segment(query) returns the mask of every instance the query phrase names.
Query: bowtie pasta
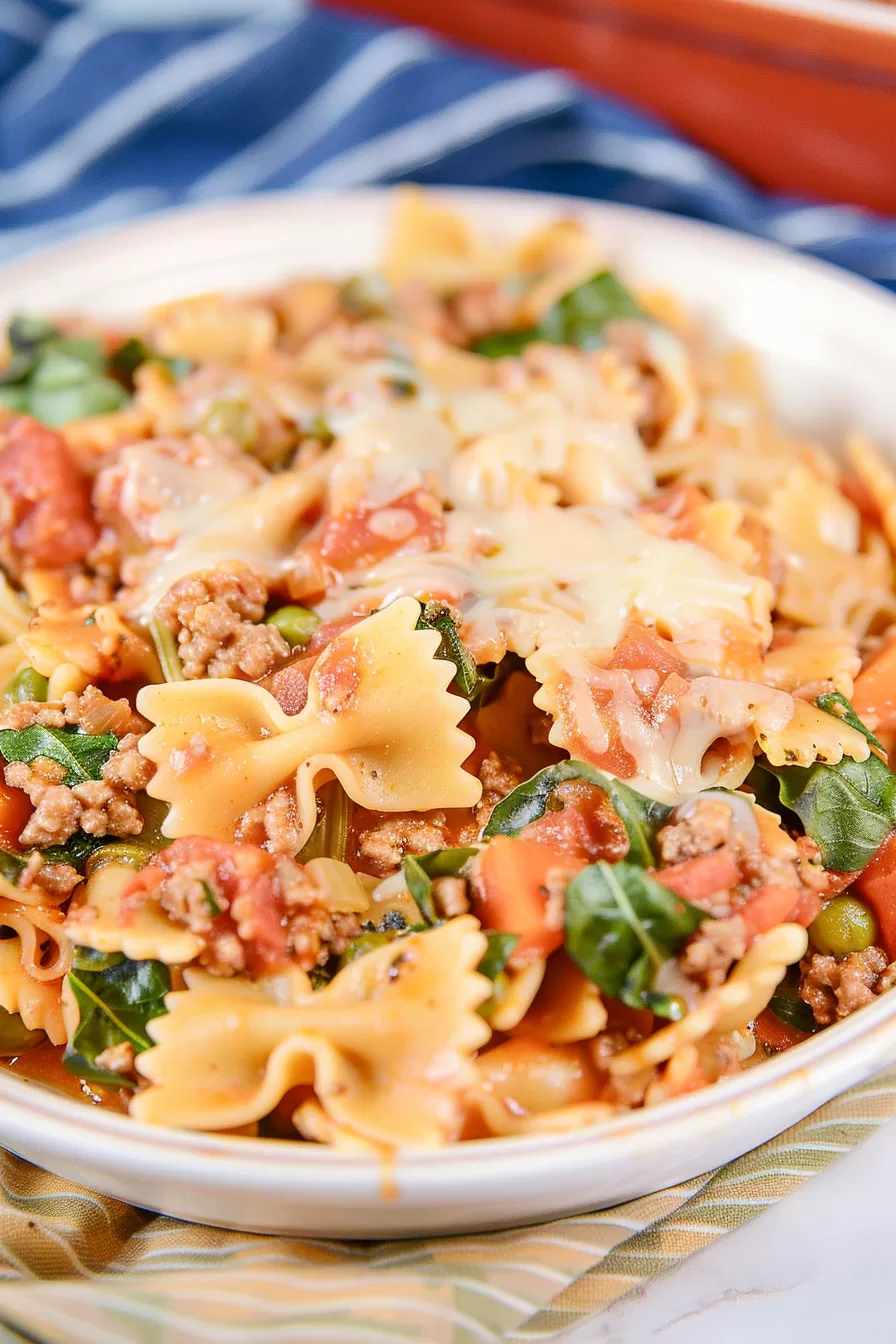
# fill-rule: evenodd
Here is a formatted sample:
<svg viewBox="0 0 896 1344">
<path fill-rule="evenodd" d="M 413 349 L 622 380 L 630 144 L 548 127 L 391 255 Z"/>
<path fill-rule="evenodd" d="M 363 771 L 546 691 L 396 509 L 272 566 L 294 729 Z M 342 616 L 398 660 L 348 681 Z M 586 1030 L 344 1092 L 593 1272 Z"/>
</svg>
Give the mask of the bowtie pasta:
<svg viewBox="0 0 896 1344">
<path fill-rule="evenodd" d="M 272 294 L 192 297 L 151 311 L 129 331 L 23 314 L 12 319 L 0 389 L 0 685 L 0 1051 L 9 1069 L 157 1124 L 378 1152 L 578 1128 L 718 1082 L 872 1002 L 896 981 L 896 779 L 886 760 L 896 741 L 896 477 L 876 445 L 855 435 L 838 456 L 777 426 L 748 352 L 714 346 L 677 297 L 641 290 L 573 219 L 506 245 L 484 237 L 416 189 L 399 191 L 379 273 L 293 280 Z"/>
</svg>

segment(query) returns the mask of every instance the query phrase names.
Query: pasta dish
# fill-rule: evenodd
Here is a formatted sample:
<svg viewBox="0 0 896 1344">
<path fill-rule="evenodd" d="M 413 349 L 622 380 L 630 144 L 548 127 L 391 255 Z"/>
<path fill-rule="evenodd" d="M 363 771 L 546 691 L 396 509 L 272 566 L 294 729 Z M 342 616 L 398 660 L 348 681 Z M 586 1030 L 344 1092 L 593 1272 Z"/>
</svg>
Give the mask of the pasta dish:
<svg viewBox="0 0 896 1344">
<path fill-rule="evenodd" d="M 271 294 L 196 296 L 159 306 L 122 331 L 71 314 L 14 316 L 0 386 L 0 1056 L 11 1071 L 154 1124 L 380 1151 L 572 1129 L 717 1083 L 873 1002 L 896 982 L 896 779 L 887 762 L 896 740 L 896 476 L 876 444 L 855 433 L 838 456 L 776 423 L 749 352 L 711 339 L 681 297 L 640 288 L 575 220 L 560 220 L 510 244 L 482 237 L 436 200 L 411 187 L 397 193 L 382 266 L 375 274 L 294 279 Z"/>
</svg>

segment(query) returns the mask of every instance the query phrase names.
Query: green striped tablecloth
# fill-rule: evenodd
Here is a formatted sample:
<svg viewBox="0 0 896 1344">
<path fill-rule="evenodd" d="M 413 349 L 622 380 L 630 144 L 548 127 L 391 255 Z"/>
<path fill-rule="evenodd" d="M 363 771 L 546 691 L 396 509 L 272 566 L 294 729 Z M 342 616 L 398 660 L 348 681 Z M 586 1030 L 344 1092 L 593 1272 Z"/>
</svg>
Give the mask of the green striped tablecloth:
<svg viewBox="0 0 896 1344">
<path fill-rule="evenodd" d="M 545 1341 L 580 1323 L 785 1196 L 855 1146 L 896 1112 L 896 1073 L 886 1073 L 840 1097 L 767 1144 L 713 1173 L 613 1209 L 519 1230 L 459 1237 L 369 1244 L 245 1234 L 198 1226 L 140 1210 L 49 1175 L 9 1154 L 0 1154 L 0 1339 L 39 1344 L 283 1344 L 304 1341 L 362 1344 L 422 1341 L 426 1344 L 493 1344 L 498 1341 Z"/>
</svg>

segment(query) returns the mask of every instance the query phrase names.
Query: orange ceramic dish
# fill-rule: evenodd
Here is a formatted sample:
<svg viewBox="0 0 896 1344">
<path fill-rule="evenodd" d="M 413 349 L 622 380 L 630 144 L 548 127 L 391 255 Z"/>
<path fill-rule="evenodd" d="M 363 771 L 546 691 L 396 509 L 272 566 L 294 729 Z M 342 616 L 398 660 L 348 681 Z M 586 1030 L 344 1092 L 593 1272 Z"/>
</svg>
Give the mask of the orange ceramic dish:
<svg viewBox="0 0 896 1344">
<path fill-rule="evenodd" d="M 435 0 L 351 0 L 353 8 L 432 27 L 453 38 L 500 52 L 513 59 L 563 67 L 668 119 L 675 128 L 713 150 L 766 187 L 851 202 L 882 211 L 896 211 L 896 14 L 891 6 L 871 0 L 456 0 L 448 7 Z"/>
</svg>

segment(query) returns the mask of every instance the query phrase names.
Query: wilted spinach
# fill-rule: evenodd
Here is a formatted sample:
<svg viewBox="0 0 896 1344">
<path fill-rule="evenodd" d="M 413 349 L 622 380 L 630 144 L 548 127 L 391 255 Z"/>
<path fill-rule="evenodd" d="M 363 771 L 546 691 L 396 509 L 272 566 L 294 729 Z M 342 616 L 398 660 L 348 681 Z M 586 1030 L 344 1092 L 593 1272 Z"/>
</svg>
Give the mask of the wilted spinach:
<svg viewBox="0 0 896 1344">
<path fill-rule="evenodd" d="M 79 1007 L 79 1022 L 63 1057 L 64 1066 L 78 1077 L 112 1086 L 134 1086 L 128 1078 L 98 1066 L 95 1059 L 108 1047 L 130 1042 L 136 1054 L 150 1048 L 153 1043 L 146 1030 L 147 1022 L 166 1013 L 164 998 L 172 987 L 169 968 L 159 961 L 131 961 L 118 953 L 104 954 L 77 946 L 66 982 Z"/>
<path fill-rule="evenodd" d="M 823 866 L 838 872 L 851 872 L 863 869 L 871 860 L 888 834 L 896 825 L 896 776 L 873 749 L 866 761 L 858 762 L 846 757 L 836 765 L 817 763 L 810 766 L 771 766 L 765 759 L 759 762 L 761 769 L 776 778 L 780 803 L 797 815 L 807 833 L 819 845 Z M 833 713 L 864 734 L 873 748 L 878 745 L 875 738 L 861 722 L 845 697 L 837 694 L 819 696 L 815 703 L 826 712 Z"/>
<path fill-rule="evenodd" d="M 634 863 L 624 861 L 613 865 L 601 861 L 582 870 L 570 883 L 566 894 L 565 947 L 568 955 L 581 971 L 608 995 L 633 1008 L 647 1008 L 662 1016 L 674 1019 L 682 1016 L 683 1006 L 676 998 L 654 992 L 652 988 L 658 970 L 679 950 L 707 916 L 702 910 L 675 895 Z"/>
<path fill-rule="evenodd" d="M 494 808 L 482 833 L 483 840 L 499 834 L 515 836 L 528 824 L 544 815 L 552 793 L 561 784 L 570 780 L 582 780 L 597 786 L 606 792 L 628 835 L 630 847 L 628 859 L 645 867 L 654 864 L 653 837 L 671 812 L 670 808 L 645 797 L 626 785 L 585 762 L 566 760 L 545 768 L 513 790 Z"/>
<path fill-rule="evenodd" d="M 472 349 L 477 353 L 493 358 L 518 354 L 530 343 L 537 341 L 570 345 L 587 350 L 600 347 L 604 323 L 614 319 L 644 319 L 644 314 L 632 295 L 611 270 L 603 270 L 562 296 L 546 313 L 539 324 L 529 328 L 492 333 L 474 342 Z"/>
</svg>

